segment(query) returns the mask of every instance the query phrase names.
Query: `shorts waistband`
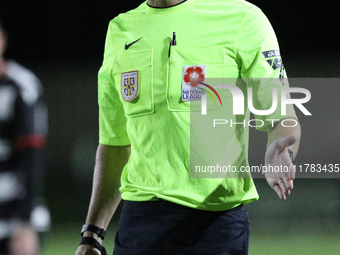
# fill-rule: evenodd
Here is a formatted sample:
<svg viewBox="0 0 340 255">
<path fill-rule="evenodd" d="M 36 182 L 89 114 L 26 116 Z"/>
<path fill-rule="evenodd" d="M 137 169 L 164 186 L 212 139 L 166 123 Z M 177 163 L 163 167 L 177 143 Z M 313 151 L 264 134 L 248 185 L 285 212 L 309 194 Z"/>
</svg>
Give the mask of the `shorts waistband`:
<svg viewBox="0 0 340 255">
<path fill-rule="evenodd" d="M 212 212 L 219 213 L 223 212 L 224 213 L 228 211 L 236 211 L 242 209 L 243 205 L 244 204 L 241 204 L 229 210 L 219 211 L 209 211 L 197 209 L 181 205 L 171 202 L 165 200 L 159 199 L 160 200 L 150 201 L 131 201 L 123 200 L 124 204 L 122 210 L 131 211 L 142 211 L 163 212 L 176 211 L 183 212 L 187 211 L 188 212 Z"/>
</svg>

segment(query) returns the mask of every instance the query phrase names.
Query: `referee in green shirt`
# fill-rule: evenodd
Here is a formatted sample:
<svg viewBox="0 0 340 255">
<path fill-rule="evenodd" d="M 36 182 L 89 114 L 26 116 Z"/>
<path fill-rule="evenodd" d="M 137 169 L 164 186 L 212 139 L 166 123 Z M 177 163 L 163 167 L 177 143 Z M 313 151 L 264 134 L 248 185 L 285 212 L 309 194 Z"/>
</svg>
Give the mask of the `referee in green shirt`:
<svg viewBox="0 0 340 255">
<path fill-rule="evenodd" d="M 216 92 L 206 81 L 210 78 L 221 78 L 235 81 L 234 85 L 243 91 L 252 86 L 253 106 L 258 110 L 266 110 L 272 107 L 272 89 L 288 86 L 276 36 L 268 20 L 259 8 L 243 0 L 148 0 L 135 9 L 119 15 L 110 22 L 105 45 L 104 61 L 98 76 L 100 131 L 99 146 L 97 152 L 92 195 L 86 223 L 82 230 L 82 242 L 75 254 L 106 254 L 102 245 L 106 229 L 122 197 L 124 202 L 115 242 L 114 255 L 167 254 L 225 254 L 247 254 L 249 238 L 248 215 L 242 204 L 257 200 L 258 196 L 250 172 L 236 178 L 191 178 L 193 158 L 211 158 L 214 152 L 204 134 L 193 135 L 193 105 L 199 102 L 203 91 L 210 95 L 209 88 Z M 268 132 L 268 145 L 264 164 L 274 166 L 291 166 L 293 155 L 297 154 L 301 132 L 293 107 L 287 106 L 286 114 L 282 116 L 280 107 L 268 115 L 254 116 L 264 124 L 256 128 Z M 218 143 L 218 150 L 223 152 L 223 162 L 239 169 L 243 166 L 248 166 L 248 128 L 243 125 L 233 125 L 219 137 L 212 135 Z M 283 172 L 273 176 L 266 175 L 269 184 L 284 201 L 293 188 L 294 173 Z M 248 106 L 243 116 L 227 113 L 228 118 L 234 123 L 240 120 L 249 121 Z M 294 119 L 298 125 L 289 128 L 281 126 L 279 119 Z M 232 106 L 232 98 L 219 90 L 222 105 Z M 193 145 L 197 140 L 205 151 L 194 156 L 196 149 Z M 215 111 L 208 102 L 208 115 Z"/>
</svg>

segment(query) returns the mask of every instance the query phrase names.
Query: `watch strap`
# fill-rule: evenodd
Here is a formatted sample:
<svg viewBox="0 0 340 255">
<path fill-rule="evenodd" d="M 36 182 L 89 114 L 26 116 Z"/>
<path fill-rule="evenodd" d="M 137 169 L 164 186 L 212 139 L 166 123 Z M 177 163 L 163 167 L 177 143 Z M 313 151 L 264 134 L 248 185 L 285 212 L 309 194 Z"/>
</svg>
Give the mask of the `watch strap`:
<svg viewBox="0 0 340 255">
<path fill-rule="evenodd" d="M 84 224 L 82 227 L 81 234 L 82 237 L 83 235 L 83 233 L 87 231 L 88 231 L 92 232 L 96 234 L 103 240 L 104 240 L 106 232 L 105 230 L 96 226 L 88 224 Z"/>
<path fill-rule="evenodd" d="M 107 255 L 106 249 L 94 238 L 92 237 L 82 237 L 82 239 L 80 245 L 87 244 L 85 245 L 90 245 L 95 248 L 97 248 L 101 253 L 101 255 Z"/>
</svg>

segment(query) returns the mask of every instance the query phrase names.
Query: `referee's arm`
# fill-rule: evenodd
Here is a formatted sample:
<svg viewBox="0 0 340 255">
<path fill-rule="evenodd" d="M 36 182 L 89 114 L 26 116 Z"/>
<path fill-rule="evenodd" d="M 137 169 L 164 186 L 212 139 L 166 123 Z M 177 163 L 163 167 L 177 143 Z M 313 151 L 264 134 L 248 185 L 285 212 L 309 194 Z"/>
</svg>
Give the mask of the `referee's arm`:
<svg viewBox="0 0 340 255">
<path fill-rule="evenodd" d="M 94 225 L 101 228 L 106 229 L 121 199 L 120 192 L 119 193 L 121 174 L 123 169 L 127 162 L 130 155 L 130 145 L 126 146 L 112 146 L 99 144 L 96 156 L 96 163 L 94 172 L 92 194 L 86 221 L 86 224 Z M 84 251 L 94 249 L 88 245 L 81 245 L 75 254 L 89 254 Z M 92 237 L 96 238 L 98 242 L 102 243 L 102 240 L 93 232 L 86 231 L 83 237 Z"/>
<path fill-rule="evenodd" d="M 265 157 L 265 163 L 267 167 L 268 165 L 275 166 L 287 166 L 291 171 L 287 172 L 271 173 L 266 172 L 266 178 L 268 183 L 276 192 L 278 196 L 281 200 L 285 200 L 287 195 L 289 195 L 293 187 L 293 182 L 295 175 L 294 168 L 292 168 L 292 161 L 298 152 L 300 142 L 301 132 L 301 127 L 297 119 L 294 118 L 298 124 L 294 127 L 285 127 L 280 124 L 283 119 L 275 123 L 274 127 L 269 127 L 267 131 L 268 133 L 268 138 L 267 149 Z M 292 152 L 292 159 L 289 150 Z M 293 119 L 290 116 L 289 119 Z"/>
</svg>

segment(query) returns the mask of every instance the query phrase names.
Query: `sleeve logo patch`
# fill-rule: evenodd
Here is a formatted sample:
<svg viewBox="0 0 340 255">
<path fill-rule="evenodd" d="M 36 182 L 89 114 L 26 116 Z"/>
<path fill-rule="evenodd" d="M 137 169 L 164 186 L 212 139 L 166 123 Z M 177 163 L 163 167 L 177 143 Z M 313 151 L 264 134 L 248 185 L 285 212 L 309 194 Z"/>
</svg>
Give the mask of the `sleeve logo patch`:
<svg viewBox="0 0 340 255">
<path fill-rule="evenodd" d="M 280 51 L 278 50 L 273 50 L 269 51 L 262 52 L 262 54 L 263 54 L 265 58 L 280 57 L 281 55 L 280 56 Z"/>
<path fill-rule="evenodd" d="M 266 51 L 262 52 L 263 56 L 265 57 L 267 62 L 273 69 L 273 70 L 280 69 L 280 73 L 279 77 L 282 84 L 283 86 L 284 84 L 285 70 L 279 50 L 269 50 L 271 51 Z"/>
<path fill-rule="evenodd" d="M 262 52 L 263 55 L 266 59 L 269 65 L 275 70 L 282 67 L 282 62 L 280 52 L 279 50 L 270 50 L 272 51 L 268 51 Z"/>
<path fill-rule="evenodd" d="M 139 72 L 140 71 L 136 70 L 134 71 L 133 71 L 121 73 L 121 92 L 122 96 L 125 101 L 129 102 L 133 100 L 137 97 L 139 89 L 139 79 L 138 81 L 139 76 Z"/>
</svg>

